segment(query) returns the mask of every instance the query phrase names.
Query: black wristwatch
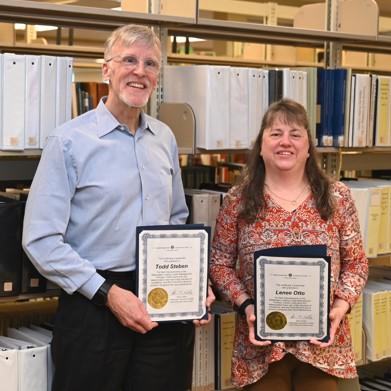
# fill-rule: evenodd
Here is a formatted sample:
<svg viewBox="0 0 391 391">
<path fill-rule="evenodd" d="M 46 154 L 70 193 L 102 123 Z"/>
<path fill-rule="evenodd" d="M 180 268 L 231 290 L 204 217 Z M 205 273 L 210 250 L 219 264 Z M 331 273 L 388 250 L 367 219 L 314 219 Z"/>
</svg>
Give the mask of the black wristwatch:
<svg viewBox="0 0 391 391">
<path fill-rule="evenodd" d="M 105 306 L 107 302 L 107 299 L 108 293 L 114 282 L 109 281 L 105 280 L 101 286 L 99 288 L 91 300 L 92 303 L 99 306 Z"/>
<path fill-rule="evenodd" d="M 250 305 L 254 305 L 254 300 L 250 298 L 249 298 L 245 300 L 244 300 L 242 304 L 238 307 L 238 313 L 243 316 L 247 316 L 246 315 L 245 309 Z"/>
</svg>

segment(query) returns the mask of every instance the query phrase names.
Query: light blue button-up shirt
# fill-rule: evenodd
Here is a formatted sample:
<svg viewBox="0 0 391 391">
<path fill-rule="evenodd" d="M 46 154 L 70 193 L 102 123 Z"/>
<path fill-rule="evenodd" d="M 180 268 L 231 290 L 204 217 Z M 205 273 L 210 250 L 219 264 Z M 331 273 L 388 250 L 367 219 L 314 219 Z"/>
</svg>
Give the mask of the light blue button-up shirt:
<svg viewBox="0 0 391 391">
<path fill-rule="evenodd" d="M 188 214 L 181 179 L 176 141 L 170 129 L 163 123 L 143 113 L 139 127 L 133 136 L 125 125 L 120 124 L 101 101 L 98 107 L 62 125 L 49 137 L 32 184 L 26 207 L 23 234 L 23 247 L 33 263 L 42 274 L 69 293 L 77 291 L 91 299 L 104 280 L 95 269 L 118 271 L 135 270 L 136 225 L 184 224 Z"/>
</svg>

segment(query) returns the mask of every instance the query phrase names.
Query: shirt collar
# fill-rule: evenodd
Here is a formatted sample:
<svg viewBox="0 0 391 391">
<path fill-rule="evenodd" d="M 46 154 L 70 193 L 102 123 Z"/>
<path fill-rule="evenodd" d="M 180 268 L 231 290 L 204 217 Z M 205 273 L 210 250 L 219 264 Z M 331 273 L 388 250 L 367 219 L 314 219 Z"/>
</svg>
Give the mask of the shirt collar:
<svg viewBox="0 0 391 391">
<path fill-rule="evenodd" d="M 97 131 L 98 137 L 102 137 L 113 131 L 117 129 L 121 129 L 123 126 L 113 115 L 107 108 L 105 104 L 107 97 L 103 97 L 100 101 L 96 109 L 97 123 Z M 138 131 L 144 132 L 148 130 L 153 134 L 157 134 L 158 130 L 151 123 L 151 118 L 141 111 L 141 117 L 140 124 L 137 130 Z"/>
</svg>

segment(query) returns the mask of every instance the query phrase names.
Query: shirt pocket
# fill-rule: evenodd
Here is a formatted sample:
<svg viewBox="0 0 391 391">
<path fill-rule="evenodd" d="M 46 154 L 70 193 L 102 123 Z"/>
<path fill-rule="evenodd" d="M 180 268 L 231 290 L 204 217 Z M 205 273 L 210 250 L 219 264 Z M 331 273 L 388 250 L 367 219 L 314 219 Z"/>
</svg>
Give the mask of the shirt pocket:
<svg viewBox="0 0 391 391">
<path fill-rule="evenodd" d="M 166 167 L 162 167 L 160 170 L 160 192 L 157 196 L 162 199 L 163 204 L 167 209 L 167 210 L 171 211 L 172 205 L 172 191 L 173 193 L 172 185 L 172 181 L 174 173 L 174 169 L 170 166 Z"/>
<path fill-rule="evenodd" d="M 154 209 L 156 212 L 156 219 L 159 224 L 167 224 L 170 219 L 173 201 L 173 168 L 170 166 L 163 166 L 158 169 L 158 177 L 153 188 L 152 194 L 153 198 Z"/>
</svg>

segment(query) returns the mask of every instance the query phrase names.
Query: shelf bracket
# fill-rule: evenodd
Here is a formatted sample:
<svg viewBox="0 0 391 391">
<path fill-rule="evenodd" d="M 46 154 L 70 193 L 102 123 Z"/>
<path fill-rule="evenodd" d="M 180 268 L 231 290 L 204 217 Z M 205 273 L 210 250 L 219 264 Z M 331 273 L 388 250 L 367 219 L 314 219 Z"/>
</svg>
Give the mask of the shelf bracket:
<svg viewBox="0 0 391 391">
<path fill-rule="evenodd" d="M 341 67 L 342 63 L 342 44 L 330 41 L 325 41 L 325 68 L 336 68 Z M 332 32 L 336 32 L 340 30 L 338 13 L 339 11 L 339 0 L 326 0 L 326 14 L 325 23 L 326 23 L 325 30 Z"/>
<path fill-rule="evenodd" d="M 336 152 L 337 153 L 330 153 L 322 154 L 321 157 L 321 166 L 324 171 L 330 176 L 337 180 L 339 179 L 340 175 L 341 162 L 342 156 L 340 153 Z"/>
</svg>

